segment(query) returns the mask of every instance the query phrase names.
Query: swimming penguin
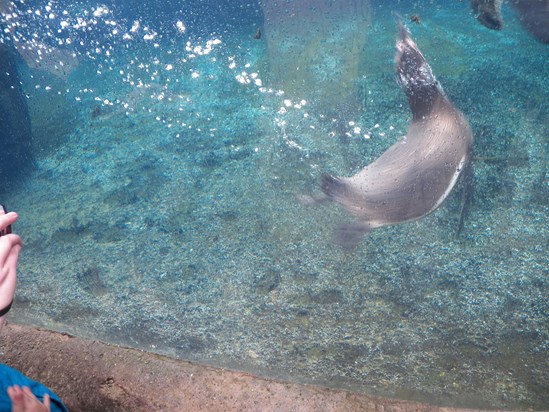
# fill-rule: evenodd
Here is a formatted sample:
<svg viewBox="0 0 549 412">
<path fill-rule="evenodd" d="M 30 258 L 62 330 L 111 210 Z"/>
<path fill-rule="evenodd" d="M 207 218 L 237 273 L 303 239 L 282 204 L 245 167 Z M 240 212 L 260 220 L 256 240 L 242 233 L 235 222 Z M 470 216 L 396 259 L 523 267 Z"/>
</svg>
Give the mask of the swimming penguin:
<svg viewBox="0 0 549 412">
<path fill-rule="evenodd" d="M 537 39 L 544 43 L 549 43 L 549 0 L 512 0 L 511 3 L 515 9 L 522 25 Z M 501 30 L 503 26 L 503 20 L 501 14 L 501 8 L 502 0 L 471 0 L 470 3 L 474 14 L 479 22 L 490 29 Z"/>
<path fill-rule="evenodd" d="M 396 73 L 397 81 L 407 96 L 413 117 L 405 138 L 392 146 L 376 160 L 352 177 L 323 176 L 321 186 L 326 196 L 342 204 L 347 210 L 358 218 L 357 222 L 342 226 L 338 231 L 338 243 L 345 247 L 354 247 L 368 231 L 379 227 L 412 221 L 423 217 L 437 209 L 448 196 L 461 174 L 471 175 L 470 165 L 473 135 L 467 119 L 448 99 L 433 74 L 429 65 L 402 23 L 399 20 L 399 36 L 396 46 Z"/>
<path fill-rule="evenodd" d="M 503 22 L 501 14 L 501 6 L 502 0 L 471 0 L 471 7 L 475 16 L 480 23 L 489 28 L 495 30 L 501 30 L 503 26 Z"/>
<path fill-rule="evenodd" d="M 549 44 L 549 0 L 514 0 L 513 5 L 519 17 L 521 24 L 538 40 L 543 43 Z"/>
</svg>

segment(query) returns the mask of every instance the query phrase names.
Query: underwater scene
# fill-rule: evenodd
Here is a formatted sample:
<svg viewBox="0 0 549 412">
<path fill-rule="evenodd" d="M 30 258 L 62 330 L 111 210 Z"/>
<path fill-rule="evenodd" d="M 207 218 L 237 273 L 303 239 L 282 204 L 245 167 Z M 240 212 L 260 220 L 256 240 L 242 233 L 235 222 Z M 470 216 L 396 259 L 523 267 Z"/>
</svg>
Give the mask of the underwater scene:
<svg viewBox="0 0 549 412">
<path fill-rule="evenodd" d="M 0 202 L 21 216 L 13 229 L 25 242 L 19 262 L 18 288 L 10 320 L 21 323 L 264 376 L 448 406 L 541 410 L 549 408 L 549 54 L 548 1 L 362 0 L 40 1 L 0 1 Z"/>
</svg>

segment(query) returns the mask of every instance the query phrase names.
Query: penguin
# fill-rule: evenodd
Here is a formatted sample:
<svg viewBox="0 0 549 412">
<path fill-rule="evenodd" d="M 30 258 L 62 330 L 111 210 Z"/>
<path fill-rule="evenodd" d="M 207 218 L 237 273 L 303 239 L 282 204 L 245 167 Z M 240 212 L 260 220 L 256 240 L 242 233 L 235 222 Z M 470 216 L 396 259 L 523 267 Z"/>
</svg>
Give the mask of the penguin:
<svg viewBox="0 0 549 412">
<path fill-rule="evenodd" d="M 502 0 L 471 0 L 471 8 L 477 20 L 486 27 L 495 30 L 501 30 L 503 26 L 503 20 L 501 14 L 501 6 Z"/>
<path fill-rule="evenodd" d="M 430 66 L 404 26 L 399 19 L 399 34 L 396 46 L 396 79 L 406 96 L 413 116 L 405 138 L 392 146 L 373 162 L 351 177 L 339 177 L 328 175 L 322 176 L 321 187 L 326 197 L 339 203 L 356 218 L 355 222 L 341 226 L 337 232 L 337 242 L 347 249 L 357 245 L 366 233 L 376 228 L 403 223 L 419 219 L 436 210 L 449 195 L 461 175 L 465 174 L 470 183 L 473 134 L 465 115 L 453 105 L 434 76 Z M 460 227 L 464 224 L 460 218 Z"/>
<path fill-rule="evenodd" d="M 539 41 L 543 43 L 549 44 L 549 0 L 513 0 L 511 3 L 515 10 L 523 27 L 527 30 Z M 503 27 L 503 20 L 501 14 L 501 8 L 502 0 L 471 0 L 470 3 L 474 14 L 478 21 L 486 27 L 495 30 L 501 30 Z"/>
</svg>

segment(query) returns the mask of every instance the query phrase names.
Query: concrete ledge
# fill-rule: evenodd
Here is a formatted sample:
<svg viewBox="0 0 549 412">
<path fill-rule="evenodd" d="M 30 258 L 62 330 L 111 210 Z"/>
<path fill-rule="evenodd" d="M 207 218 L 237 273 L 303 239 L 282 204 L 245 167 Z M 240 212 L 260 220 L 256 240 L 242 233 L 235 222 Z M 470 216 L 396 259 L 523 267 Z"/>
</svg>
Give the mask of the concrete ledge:
<svg viewBox="0 0 549 412">
<path fill-rule="evenodd" d="M 377 411 L 393 412 L 416 411 L 458 411 L 458 409 L 442 408 L 420 403 L 387 399 L 320 387 L 268 380 L 244 373 L 210 367 L 141 351 L 78 338 L 63 334 L 13 324 L 5 325 L 0 338 L 1 361 L 21 371 L 33 379 L 40 381 L 59 394 L 71 412 L 152 411 L 293 411 Z"/>
</svg>

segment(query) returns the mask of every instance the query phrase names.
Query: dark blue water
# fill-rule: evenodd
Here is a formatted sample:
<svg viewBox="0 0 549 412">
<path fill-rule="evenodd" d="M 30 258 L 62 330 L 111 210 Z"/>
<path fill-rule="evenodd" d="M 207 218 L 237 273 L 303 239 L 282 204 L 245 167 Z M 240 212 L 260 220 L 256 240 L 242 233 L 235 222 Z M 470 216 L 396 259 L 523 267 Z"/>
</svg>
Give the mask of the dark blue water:
<svg viewBox="0 0 549 412">
<path fill-rule="evenodd" d="M 503 4 L 504 30 L 494 32 L 477 23 L 466 2 L 365 1 L 256 3 L 211 1 L 205 2 L 34 2 L 3 4 L 3 42 L 19 72 L 19 91 L 8 98 L 26 104 L 31 131 L 14 122 L 3 141 L 27 142 L 7 169 L 0 169 L 2 202 L 21 216 L 15 228 L 24 240 L 13 316 L 15 321 L 278 378 L 342 387 L 369 393 L 471 407 L 548 409 L 548 254 L 549 184 L 547 178 L 549 114 L 547 81 L 549 48 L 524 29 L 510 4 Z M 474 197 L 461 235 L 456 237 L 462 186 L 459 182 L 441 208 L 420 220 L 374 230 L 351 252 L 334 244 L 334 229 L 354 218 L 334 203 L 309 208 L 297 201 L 304 195 L 319 195 L 321 175 L 352 176 L 405 135 L 412 116 L 406 97 L 395 80 L 395 41 L 397 33 L 394 11 L 400 14 L 450 100 L 466 115 L 474 134 Z"/>
</svg>

